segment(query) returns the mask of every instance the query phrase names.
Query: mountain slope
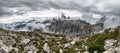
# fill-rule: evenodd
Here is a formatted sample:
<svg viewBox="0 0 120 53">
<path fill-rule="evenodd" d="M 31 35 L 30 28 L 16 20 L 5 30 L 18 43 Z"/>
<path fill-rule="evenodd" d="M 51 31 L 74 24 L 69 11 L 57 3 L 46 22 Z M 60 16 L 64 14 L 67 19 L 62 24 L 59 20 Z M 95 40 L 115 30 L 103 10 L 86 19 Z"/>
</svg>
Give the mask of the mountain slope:
<svg viewBox="0 0 120 53">
<path fill-rule="evenodd" d="M 120 36 L 119 37 L 120 33 L 120 27 L 118 27 L 114 29 L 107 29 L 102 33 L 95 34 L 91 35 L 87 35 L 79 36 L 69 37 L 63 34 L 56 34 L 41 32 L 18 32 L 10 31 L 2 29 L 0 29 L 0 44 L 1 48 L 0 52 L 11 53 L 31 53 L 29 52 L 36 53 L 45 52 L 50 53 L 48 52 L 53 53 L 53 52 L 56 53 L 68 53 L 73 52 L 71 53 L 81 52 L 79 53 L 88 52 L 92 53 L 94 52 L 103 53 L 101 52 L 108 53 L 111 51 L 112 48 L 113 53 L 115 52 L 119 53 L 119 49 L 118 51 L 117 48 L 120 48 L 119 46 L 120 38 L 119 40 Z M 109 44 L 110 43 L 112 44 Z"/>
</svg>

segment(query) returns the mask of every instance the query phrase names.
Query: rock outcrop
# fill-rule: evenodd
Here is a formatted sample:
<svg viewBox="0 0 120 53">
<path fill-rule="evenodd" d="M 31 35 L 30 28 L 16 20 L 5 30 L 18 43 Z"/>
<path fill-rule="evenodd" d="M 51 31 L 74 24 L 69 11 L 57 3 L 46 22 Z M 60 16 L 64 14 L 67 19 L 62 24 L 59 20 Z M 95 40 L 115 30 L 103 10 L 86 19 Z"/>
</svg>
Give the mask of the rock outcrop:
<svg viewBox="0 0 120 53">
<path fill-rule="evenodd" d="M 85 21 L 81 20 L 63 20 L 59 19 L 57 20 L 53 20 L 55 21 L 50 24 L 52 25 L 47 26 L 49 30 L 50 31 L 55 33 L 68 34 L 81 34 L 82 35 L 91 34 L 95 32 L 97 32 L 103 30 L 104 26 L 103 28 L 104 24 L 102 23 L 100 23 L 93 25 L 90 24 Z"/>
</svg>

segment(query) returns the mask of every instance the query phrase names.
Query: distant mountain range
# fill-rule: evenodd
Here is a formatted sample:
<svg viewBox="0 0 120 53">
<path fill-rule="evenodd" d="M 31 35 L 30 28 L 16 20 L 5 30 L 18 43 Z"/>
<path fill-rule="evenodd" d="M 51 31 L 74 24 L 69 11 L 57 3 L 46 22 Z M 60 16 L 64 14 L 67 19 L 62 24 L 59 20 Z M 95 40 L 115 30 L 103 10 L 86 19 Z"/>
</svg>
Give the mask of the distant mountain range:
<svg viewBox="0 0 120 53">
<path fill-rule="evenodd" d="M 9 23 L 2 23 L 0 24 L 0 28 L 3 28 L 8 30 L 17 31 L 33 31 L 48 32 L 54 33 L 65 34 L 84 34 L 82 35 L 87 34 L 91 34 L 97 32 L 99 32 L 105 29 L 106 28 L 112 27 L 116 27 L 116 26 L 120 24 L 118 23 L 117 25 L 116 19 L 105 17 L 107 16 L 104 16 L 100 18 L 94 18 L 90 17 L 89 19 L 89 17 L 87 18 L 73 17 L 67 16 L 63 13 L 58 17 L 45 18 L 35 17 L 31 17 L 31 19 L 27 18 L 29 19 L 25 18 L 27 19 L 21 19 L 20 21 L 16 21 Z M 114 25 L 109 24 L 109 23 L 113 23 Z M 93 23 L 94 21 L 94 25 Z"/>
<path fill-rule="evenodd" d="M 91 34 L 92 32 L 99 31 L 103 29 L 104 29 L 104 24 L 102 19 L 104 18 L 100 19 L 102 20 L 98 20 L 101 21 L 101 22 L 94 24 L 93 25 L 85 21 L 79 19 L 73 20 L 70 18 L 72 17 L 66 16 L 64 14 L 62 15 L 61 16 L 56 18 L 57 17 L 53 17 L 53 18 L 42 21 L 41 22 L 40 18 L 38 18 L 26 21 L 20 21 L 7 24 L 0 24 L 0 27 L 6 29 L 16 31 L 41 31 L 45 32 L 60 33 L 69 34 L 74 33 L 72 34 L 77 33 L 83 34 L 81 33 L 86 34 Z"/>
</svg>

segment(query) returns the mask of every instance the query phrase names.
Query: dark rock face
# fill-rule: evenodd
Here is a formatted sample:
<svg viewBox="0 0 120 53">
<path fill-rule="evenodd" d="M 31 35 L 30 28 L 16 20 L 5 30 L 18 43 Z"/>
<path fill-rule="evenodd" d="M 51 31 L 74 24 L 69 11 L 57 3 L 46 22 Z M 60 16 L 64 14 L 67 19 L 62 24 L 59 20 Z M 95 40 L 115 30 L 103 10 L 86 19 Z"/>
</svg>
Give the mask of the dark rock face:
<svg viewBox="0 0 120 53">
<path fill-rule="evenodd" d="M 95 31 L 99 31 L 103 29 L 103 23 L 99 23 L 94 25 L 92 25 L 82 20 L 62 20 L 58 19 L 60 20 L 55 20 L 55 21 L 50 24 L 52 25 L 46 26 L 50 29 L 49 30 L 55 33 L 68 34 L 75 34 L 73 33 L 84 35 L 93 33 Z"/>
<path fill-rule="evenodd" d="M 100 32 L 98 31 L 103 30 L 104 26 L 104 24 L 102 23 L 98 23 L 94 25 L 92 25 L 92 27 L 94 32 Z"/>
<path fill-rule="evenodd" d="M 26 24 L 18 24 L 20 25 L 16 25 L 15 28 L 17 29 L 22 28 L 26 26 Z"/>
</svg>

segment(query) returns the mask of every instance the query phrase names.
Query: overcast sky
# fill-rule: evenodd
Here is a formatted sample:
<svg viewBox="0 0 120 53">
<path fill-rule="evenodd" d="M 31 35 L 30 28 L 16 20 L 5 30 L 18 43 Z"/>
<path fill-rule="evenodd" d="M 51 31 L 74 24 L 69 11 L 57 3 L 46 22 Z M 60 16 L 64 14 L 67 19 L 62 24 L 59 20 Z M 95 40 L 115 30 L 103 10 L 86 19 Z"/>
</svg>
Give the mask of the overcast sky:
<svg viewBox="0 0 120 53">
<path fill-rule="evenodd" d="M 23 11 L 27 10 L 25 11 L 30 10 L 43 10 L 52 8 L 57 9 L 63 9 L 72 10 L 76 10 L 82 12 L 89 12 L 93 11 L 91 12 L 104 15 L 111 15 L 120 16 L 120 2 L 119 4 L 120 0 L 0 0 L 0 16 L 7 15 L 9 15 L 16 13 L 15 12 L 9 10 L 9 8 L 15 8 L 20 7 L 24 9 L 20 9 L 20 10 L 16 12 L 17 13 L 19 14 L 19 11 Z"/>
</svg>

